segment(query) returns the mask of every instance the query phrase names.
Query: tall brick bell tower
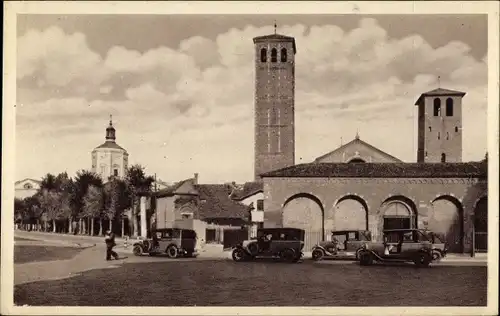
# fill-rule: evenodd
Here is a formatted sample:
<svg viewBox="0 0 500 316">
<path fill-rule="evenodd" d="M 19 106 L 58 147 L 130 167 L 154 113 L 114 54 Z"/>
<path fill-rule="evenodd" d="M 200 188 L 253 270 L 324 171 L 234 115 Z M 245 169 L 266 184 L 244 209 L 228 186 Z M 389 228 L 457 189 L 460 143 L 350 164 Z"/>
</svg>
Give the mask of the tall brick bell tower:
<svg viewBox="0 0 500 316">
<path fill-rule="evenodd" d="M 255 180 L 260 180 L 260 174 L 270 171 L 294 165 L 295 161 L 294 109 L 295 93 L 295 64 L 294 60 L 296 52 L 295 38 L 277 34 L 275 24 L 275 33 L 270 35 L 253 38 L 255 49 L 255 155 L 254 166 Z"/>
<path fill-rule="evenodd" d="M 420 96 L 415 104 L 418 108 L 418 138 L 417 161 L 421 163 L 458 162 L 462 162 L 462 100 L 466 93 L 440 88 L 424 93 Z"/>
</svg>

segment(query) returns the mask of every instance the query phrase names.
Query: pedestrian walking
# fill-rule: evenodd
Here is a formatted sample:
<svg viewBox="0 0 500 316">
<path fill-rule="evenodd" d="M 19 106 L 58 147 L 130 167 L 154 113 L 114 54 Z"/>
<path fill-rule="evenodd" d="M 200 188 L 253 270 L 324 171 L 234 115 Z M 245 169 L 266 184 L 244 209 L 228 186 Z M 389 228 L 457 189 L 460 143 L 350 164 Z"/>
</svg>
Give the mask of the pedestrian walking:
<svg viewBox="0 0 500 316">
<path fill-rule="evenodd" d="M 105 238 L 106 248 L 106 259 L 107 261 L 111 260 L 111 256 L 112 257 L 116 260 L 120 259 L 119 258 L 118 255 L 114 250 L 113 252 L 113 247 L 116 246 L 115 239 L 115 235 L 109 230 L 107 231 L 106 232 Z"/>
</svg>

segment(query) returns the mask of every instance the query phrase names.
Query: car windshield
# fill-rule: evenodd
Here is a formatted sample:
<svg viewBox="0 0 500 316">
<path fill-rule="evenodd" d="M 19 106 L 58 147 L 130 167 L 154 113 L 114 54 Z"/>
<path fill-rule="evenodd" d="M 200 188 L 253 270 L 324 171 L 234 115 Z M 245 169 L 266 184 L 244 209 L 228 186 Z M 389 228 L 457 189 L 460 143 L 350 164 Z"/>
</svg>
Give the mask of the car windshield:
<svg viewBox="0 0 500 316">
<path fill-rule="evenodd" d="M 433 243 L 444 243 L 440 237 L 436 234 L 432 232 L 427 232 L 427 234 L 426 234 L 428 238 L 428 240 L 429 240 Z"/>
</svg>

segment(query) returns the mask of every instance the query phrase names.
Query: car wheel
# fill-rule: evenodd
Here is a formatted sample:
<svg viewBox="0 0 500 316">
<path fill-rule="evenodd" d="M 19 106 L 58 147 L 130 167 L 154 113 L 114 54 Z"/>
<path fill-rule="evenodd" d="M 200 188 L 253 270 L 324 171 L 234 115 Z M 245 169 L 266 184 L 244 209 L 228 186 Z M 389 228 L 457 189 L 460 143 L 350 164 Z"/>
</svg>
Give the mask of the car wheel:
<svg viewBox="0 0 500 316">
<path fill-rule="evenodd" d="M 248 248 L 249 253 L 253 256 L 256 256 L 258 254 L 259 250 L 259 248 L 257 244 L 255 243 L 251 243 L 253 244 L 249 244 L 247 248 Z"/>
<path fill-rule="evenodd" d="M 359 261 L 361 265 L 368 266 L 372 264 L 373 264 L 373 255 L 368 252 L 361 252 L 359 255 Z"/>
<path fill-rule="evenodd" d="M 325 256 L 325 252 L 323 250 L 319 249 L 315 249 L 312 253 L 312 256 L 313 260 L 317 261 L 321 260 Z"/>
<path fill-rule="evenodd" d="M 290 262 L 294 262 L 296 255 L 294 250 L 292 249 L 285 249 L 285 250 L 281 252 L 280 256 L 283 261 Z"/>
<path fill-rule="evenodd" d="M 232 255 L 233 260 L 236 262 L 244 261 L 246 256 L 245 251 L 243 249 L 239 248 L 233 250 Z"/>
<path fill-rule="evenodd" d="M 432 256 L 432 260 L 436 262 L 437 262 L 441 261 L 442 257 L 441 253 L 438 251 L 433 251 Z"/>
<path fill-rule="evenodd" d="M 172 245 L 173 246 L 169 246 L 166 251 L 168 257 L 171 258 L 176 258 L 178 255 L 178 251 L 177 247 L 176 247 Z"/>
<path fill-rule="evenodd" d="M 432 260 L 432 256 L 427 253 L 419 253 L 415 259 L 414 260 L 415 265 L 418 267 L 428 267 Z"/>
<path fill-rule="evenodd" d="M 141 256 L 143 254 L 143 250 L 141 246 L 137 245 L 135 246 L 134 246 L 133 250 L 133 254 L 136 256 Z"/>
</svg>

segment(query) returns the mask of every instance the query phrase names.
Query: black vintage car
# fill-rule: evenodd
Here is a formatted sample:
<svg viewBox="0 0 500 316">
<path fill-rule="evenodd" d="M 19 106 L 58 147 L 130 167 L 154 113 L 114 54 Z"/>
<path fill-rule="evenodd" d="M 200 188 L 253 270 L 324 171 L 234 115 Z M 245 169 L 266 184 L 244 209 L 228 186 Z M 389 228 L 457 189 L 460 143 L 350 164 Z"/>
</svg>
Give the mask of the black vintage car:
<svg viewBox="0 0 500 316">
<path fill-rule="evenodd" d="M 370 231 L 356 230 L 345 230 L 343 231 L 332 231 L 330 241 L 323 241 L 313 247 L 312 252 L 312 259 L 318 261 L 326 258 L 335 259 L 347 259 L 358 260 L 359 253 L 365 243 L 372 240 Z"/>
<path fill-rule="evenodd" d="M 428 267 L 433 260 L 433 245 L 428 236 L 427 232 L 417 229 L 393 229 L 391 230 L 384 230 L 383 235 L 383 241 L 374 241 L 366 242 L 359 253 L 359 260 L 360 264 L 365 266 L 373 264 L 375 262 L 414 262 L 417 267 Z"/>
<path fill-rule="evenodd" d="M 237 262 L 259 258 L 267 258 L 280 259 L 289 262 L 298 262 L 303 255 L 303 253 L 305 230 L 294 228 L 265 228 L 257 230 L 257 238 L 244 241 L 233 249 L 232 256 L 233 260 Z"/>
<path fill-rule="evenodd" d="M 159 254 L 164 253 L 170 258 L 185 257 L 191 257 L 196 255 L 196 250 L 197 236 L 195 230 L 172 228 L 168 228 L 164 229 L 158 229 L 152 232 L 152 238 L 144 239 L 136 242 L 133 246 L 133 251 L 134 255 L 139 256 L 146 253 L 152 256 Z"/>
</svg>

